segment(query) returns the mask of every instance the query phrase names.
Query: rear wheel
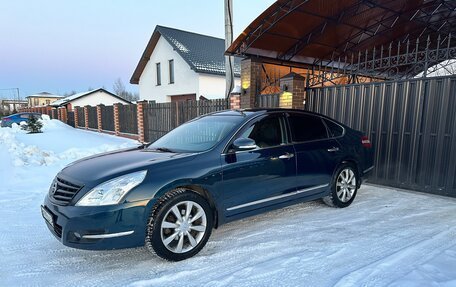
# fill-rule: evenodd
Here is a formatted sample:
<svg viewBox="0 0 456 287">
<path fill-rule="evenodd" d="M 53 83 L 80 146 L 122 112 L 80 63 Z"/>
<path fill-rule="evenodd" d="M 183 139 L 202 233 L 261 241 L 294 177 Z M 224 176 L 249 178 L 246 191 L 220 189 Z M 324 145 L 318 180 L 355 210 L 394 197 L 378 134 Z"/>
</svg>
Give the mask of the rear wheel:
<svg viewBox="0 0 456 287">
<path fill-rule="evenodd" d="M 327 196 L 322 199 L 329 206 L 342 208 L 350 205 L 356 197 L 358 186 L 356 171 L 356 169 L 353 164 L 344 164 L 338 168 L 333 179 L 331 187 L 331 193 Z"/>
<path fill-rule="evenodd" d="M 166 194 L 158 201 L 149 220 L 146 241 L 146 246 L 152 251 L 162 258 L 172 261 L 177 261 L 189 258 L 196 254 L 203 248 L 210 236 L 213 226 L 213 216 L 211 208 L 205 199 L 200 195 L 185 189 L 177 189 Z"/>
</svg>

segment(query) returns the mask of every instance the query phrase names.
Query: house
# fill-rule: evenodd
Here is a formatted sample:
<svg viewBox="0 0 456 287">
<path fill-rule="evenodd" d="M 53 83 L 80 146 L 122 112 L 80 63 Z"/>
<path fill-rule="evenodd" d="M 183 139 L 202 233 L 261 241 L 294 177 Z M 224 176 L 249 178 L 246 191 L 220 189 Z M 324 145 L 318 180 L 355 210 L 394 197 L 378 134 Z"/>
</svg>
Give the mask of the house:
<svg viewBox="0 0 456 287">
<path fill-rule="evenodd" d="M 61 96 L 53 94 L 46 92 L 41 92 L 41 93 L 30 95 L 26 97 L 26 98 L 28 102 L 28 107 L 34 107 L 45 106 L 50 104 L 59 99 L 63 98 L 63 96 Z"/>
<path fill-rule="evenodd" d="M 132 103 L 102 88 L 92 90 L 75 94 L 59 100 L 52 103 L 51 106 L 56 107 L 66 107 L 68 111 L 74 110 L 72 109 L 77 106 L 82 107 L 87 105 L 94 106 L 101 104 L 106 105 L 112 105 L 116 103 L 129 104 Z"/>
<path fill-rule="evenodd" d="M 202 97 L 208 99 L 224 98 L 225 92 L 225 41 L 222 39 L 157 25 L 130 80 L 130 84 L 139 84 L 140 100 L 154 100 L 158 102 L 170 102 L 184 100 L 194 100 Z M 240 59 L 235 57 L 234 64 L 235 86 L 240 84 Z"/>
<path fill-rule="evenodd" d="M 27 107 L 28 103 L 28 101 L 24 100 L 4 99 L 2 100 L 0 100 L 0 114 L 4 115 L 6 114 L 10 114 L 16 112 L 21 108 Z"/>
</svg>

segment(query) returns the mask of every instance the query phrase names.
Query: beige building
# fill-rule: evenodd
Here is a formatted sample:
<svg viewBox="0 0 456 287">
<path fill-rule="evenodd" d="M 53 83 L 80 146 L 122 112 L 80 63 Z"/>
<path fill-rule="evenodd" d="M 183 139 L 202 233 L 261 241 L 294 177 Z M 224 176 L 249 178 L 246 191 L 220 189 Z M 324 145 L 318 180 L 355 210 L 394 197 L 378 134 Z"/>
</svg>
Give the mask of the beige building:
<svg viewBox="0 0 456 287">
<path fill-rule="evenodd" d="M 56 95 L 46 92 L 42 92 L 37 94 L 27 96 L 26 98 L 28 103 L 28 107 L 32 107 L 45 106 L 49 105 L 55 101 L 64 98 L 61 96 Z"/>
</svg>

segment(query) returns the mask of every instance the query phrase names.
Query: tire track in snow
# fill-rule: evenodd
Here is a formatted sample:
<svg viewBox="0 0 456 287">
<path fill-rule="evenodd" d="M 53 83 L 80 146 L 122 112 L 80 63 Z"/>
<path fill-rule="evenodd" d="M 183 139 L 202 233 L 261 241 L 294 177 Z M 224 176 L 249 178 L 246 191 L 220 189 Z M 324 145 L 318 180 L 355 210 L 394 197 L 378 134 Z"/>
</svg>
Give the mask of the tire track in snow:
<svg viewBox="0 0 456 287">
<path fill-rule="evenodd" d="M 391 283 L 415 269 L 418 266 L 426 262 L 443 251 L 452 247 L 456 244 L 447 238 L 455 238 L 456 235 L 455 228 L 435 234 L 430 238 L 417 241 L 390 254 L 383 258 L 356 270 L 351 272 L 343 277 L 334 285 L 335 287 L 352 286 L 376 286 L 387 282 Z"/>
</svg>

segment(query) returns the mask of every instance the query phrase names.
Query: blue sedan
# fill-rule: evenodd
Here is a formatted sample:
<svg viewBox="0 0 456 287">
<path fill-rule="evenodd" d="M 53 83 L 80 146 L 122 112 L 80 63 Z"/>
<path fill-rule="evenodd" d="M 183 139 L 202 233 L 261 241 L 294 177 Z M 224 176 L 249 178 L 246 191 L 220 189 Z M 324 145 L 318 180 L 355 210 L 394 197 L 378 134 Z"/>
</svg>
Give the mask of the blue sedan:
<svg viewBox="0 0 456 287">
<path fill-rule="evenodd" d="M 198 253 L 207 242 L 213 229 L 225 223 L 301 202 L 320 199 L 330 206 L 342 208 L 350 205 L 355 198 L 361 183 L 373 169 L 373 150 L 369 139 L 363 134 L 325 116 L 298 110 L 277 109 L 261 110 L 223 111 L 205 115 L 180 126 L 153 143 L 136 148 L 120 150 L 97 155 L 74 162 L 58 173 L 53 182 L 41 208 L 42 214 L 49 229 L 64 245 L 76 248 L 96 250 L 134 247 L 146 245 L 152 252 L 165 259 L 175 261 L 186 259 Z"/>
<path fill-rule="evenodd" d="M 23 113 L 18 113 L 7 116 L 2 118 L 1 121 L 1 127 L 11 127 L 13 123 L 15 123 L 19 125 L 21 121 L 27 122 L 31 117 L 35 117 L 36 118 L 41 119 L 41 115 L 40 113 L 22 112 Z"/>
</svg>

